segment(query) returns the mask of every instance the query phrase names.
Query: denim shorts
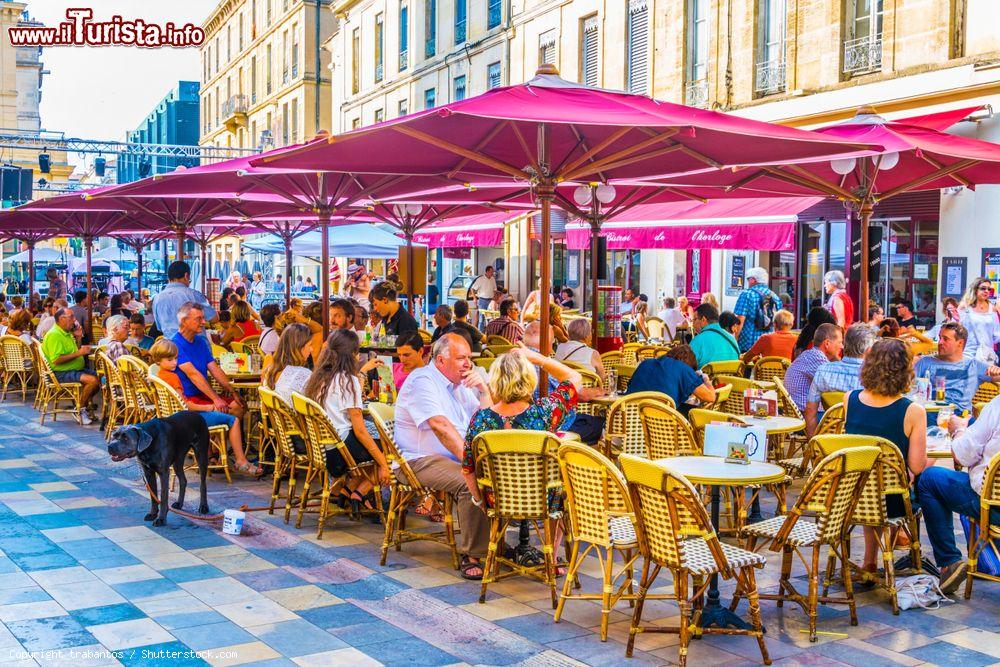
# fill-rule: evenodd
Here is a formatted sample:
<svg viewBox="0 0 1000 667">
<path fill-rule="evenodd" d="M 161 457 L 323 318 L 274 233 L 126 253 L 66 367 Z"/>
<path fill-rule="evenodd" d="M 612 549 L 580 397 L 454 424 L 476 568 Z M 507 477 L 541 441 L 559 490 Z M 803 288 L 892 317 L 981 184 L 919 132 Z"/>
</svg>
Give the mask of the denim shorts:
<svg viewBox="0 0 1000 667">
<path fill-rule="evenodd" d="M 85 370 L 69 370 L 67 371 L 54 371 L 54 375 L 60 383 L 79 383 L 81 380 L 81 376 L 88 372 Z"/>
<path fill-rule="evenodd" d="M 235 422 L 236 417 L 230 414 L 216 411 L 211 411 L 207 412 L 199 412 L 209 428 L 217 426 L 221 426 L 232 427 Z"/>
</svg>

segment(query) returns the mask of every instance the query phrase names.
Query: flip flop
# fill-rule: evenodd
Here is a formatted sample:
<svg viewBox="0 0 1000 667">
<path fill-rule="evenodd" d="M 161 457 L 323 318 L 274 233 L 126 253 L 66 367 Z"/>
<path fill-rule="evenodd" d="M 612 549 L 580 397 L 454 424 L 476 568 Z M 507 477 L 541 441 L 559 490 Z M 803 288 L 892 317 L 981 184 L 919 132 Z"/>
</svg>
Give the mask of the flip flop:
<svg viewBox="0 0 1000 667">
<path fill-rule="evenodd" d="M 235 466 L 236 471 L 255 477 L 260 477 L 264 472 L 263 468 L 247 461 L 247 463 Z"/>
<path fill-rule="evenodd" d="M 484 574 L 484 566 L 482 561 L 474 563 L 470 560 L 468 556 L 463 556 L 459 568 L 463 579 L 474 581 L 481 581 Z M 474 569 L 478 569 L 480 573 L 478 575 L 469 573 Z"/>
</svg>

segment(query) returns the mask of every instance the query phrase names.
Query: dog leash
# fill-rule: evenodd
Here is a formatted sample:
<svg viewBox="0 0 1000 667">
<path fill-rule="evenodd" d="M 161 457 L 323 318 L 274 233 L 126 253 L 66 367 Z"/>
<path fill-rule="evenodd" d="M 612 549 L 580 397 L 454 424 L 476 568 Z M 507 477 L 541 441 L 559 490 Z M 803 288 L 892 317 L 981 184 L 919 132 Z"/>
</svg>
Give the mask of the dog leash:
<svg viewBox="0 0 1000 667">
<path fill-rule="evenodd" d="M 224 513 L 220 513 L 209 515 L 196 514 L 171 507 L 169 511 L 193 520 L 202 521 L 216 521 L 224 518 Z M 270 508 L 266 506 L 260 507 L 253 507 L 243 504 L 238 509 L 243 512 L 252 512 L 269 510 Z M 160 503 L 147 481 L 145 485 L 148 493 L 152 501 L 158 504 Z"/>
</svg>

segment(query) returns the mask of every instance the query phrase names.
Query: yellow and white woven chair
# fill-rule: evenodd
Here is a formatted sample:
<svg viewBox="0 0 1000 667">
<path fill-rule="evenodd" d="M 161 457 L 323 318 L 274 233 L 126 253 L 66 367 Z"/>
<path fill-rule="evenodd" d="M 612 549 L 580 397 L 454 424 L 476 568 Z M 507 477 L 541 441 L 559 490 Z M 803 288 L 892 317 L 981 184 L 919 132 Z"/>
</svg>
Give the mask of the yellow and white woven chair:
<svg viewBox="0 0 1000 667">
<path fill-rule="evenodd" d="M 857 505 L 852 514 L 849 524 L 871 529 L 883 558 L 883 576 L 880 580 L 849 561 L 848 565 L 860 575 L 861 581 L 873 581 L 884 589 L 890 595 L 894 615 L 899 613 L 894 567 L 894 553 L 901 534 L 908 538 L 911 563 L 919 571 L 922 563 L 919 530 L 919 511 L 915 512 L 910 502 L 910 484 L 907 466 L 899 449 L 890 441 L 879 437 L 855 435 L 825 435 L 813 437 L 811 446 L 819 458 L 844 449 L 862 446 L 877 446 L 882 453 L 872 473 L 868 476 Z M 837 556 L 833 550 L 829 552 L 823 595 L 827 596 L 829 587 L 833 580 Z M 904 509 L 903 516 L 888 518 L 886 500 L 889 495 L 898 497 Z"/>
<path fill-rule="evenodd" d="M 790 361 L 784 357 L 772 356 L 760 358 L 754 363 L 751 378 L 758 381 L 770 381 L 776 378 L 783 380 L 786 372 L 790 365 Z"/>
<path fill-rule="evenodd" d="M 125 408 L 123 423 L 128 424 L 140 423 L 156 416 L 156 404 L 154 392 L 148 381 L 149 373 L 149 366 L 141 359 L 132 355 L 124 355 L 117 360 L 117 367 L 121 377 L 125 395 Z"/>
<path fill-rule="evenodd" d="M 551 501 L 561 485 L 559 469 L 556 452 L 561 442 L 553 433 L 512 429 L 488 431 L 479 434 L 473 441 L 476 474 L 485 510 L 490 521 L 490 541 L 483 569 L 480 603 L 485 603 L 488 584 L 512 576 L 521 575 L 537 579 L 549 587 L 553 609 L 557 606 L 554 549 L 554 507 Z M 544 560 L 541 565 L 521 565 L 503 554 L 506 533 L 514 522 L 528 522 L 540 542 Z M 500 572 L 501 564 L 507 571 Z"/>
<path fill-rule="evenodd" d="M 674 401 L 669 395 L 658 392 L 638 392 L 618 398 L 606 412 L 605 430 L 602 445 L 603 453 L 614 460 L 621 452 L 642 456 L 648 455 L 639 412 L 639 404 L 645 400 L 657 401 L 669 407 L 674 408 Z"/>
<path fill-rule="evenodd" d="M 149 376 L 148 381 L 154 392 L 156 411 L 156 417 L 163 418 L 188 409 L 183 400 L 172 387 L 159 377 Z M 218 462 L 214 464 L 209 463 L 208 472 L 221 471 L 226 475 L 227 483 L 231 483 L 227 452 L 228 446 L 227 434 L 229 429 L 224 426 L 209 427 L 210 446 L 214 452 Z M 197 469 L 197 463 L 189 463 L 186 469 Z"/>
<path fill-rule="evenodd" d="M 25 402 L 31 378 L 34 374 L 34 367 L 31 349 L 28 344 L 18 337 L 9 335 L 0 336 L 0 382 L 2 386 L 0 393 L 0 401 L 5 400 L 8 389 L 13 381 L 20 386 L 23 401 Z"/>
<path fill-rule="evenodd" d="M 635 366 L 638 364 L 638 359 L 637 354 L 639 349 L 643 347 L 642 343 L 633 342 L 631 343 L 625 343 L 620 352 L 620 363 L 624 365 Z"/>
<path fill-rule="evenodd" d="M 991 459 L 984 474 L 981 492 L 980 517 L 970 519 L 970 526 L 968 546 L 969 559 L 967 564 L 966 583 L 964 594 L 965 599 L 971 599 L 974 577 L 1000 583 L 999 576 L 978 571 L 978 560 L 986 550 L 991 550 L 995 559 L 1000 559 L 1000 550 L 996 547 L 1000 539 L 1000 526 L 991 521 L 991 510 L 1000 506 L 1000 453 Z"/>
<path fill-rule="evenodd" d="M 611 461 L 592 448 L 581 444 L 569 442 L 561 445 L 557 452 L 565 495 L 565 509 L 568 520 L 568 538 L 572 540 L 571 556 L 563 588 L 554 617 L 555 622 L 559 622 L 566 602 L 571 599 L 602 600 L 601 641 L 606 641 L 610 612 L 620 599 L 626 599 L 634 606 L 633 572 L 638 553 L 638 545 L 634 528 L 634 513 L 624 477 Z M 573 593 L 573 586 L 580 568 L 589 554 L 595 555 L 600 565 L 603 583 L 601 593 Z M 620 555 L 623 567 L 615 574 L 614 563 L 616 554 Z"/>
<path fill-rule="evenodd" d="M 699 455 L 701 451 L 689 423 L 682 414 L 661 399 L 641 399 L 638 404 L 639 415 L 646 451 L 644 456 L 652 460 L 685 455 Z"/>
<path fill-rule="evenodd" d="M 777 464 L 782 466 L 794 478 L 799 478 L 805 475 L 808 471 L 810 464 L 815 457 L 815 453 L 811 447 L 811 442 L 807 442 L 800 450 L 787 452 L 792 455 L 788 458 L 778 460 Z M 818 425 L 814 436 L 821 435 L 833 435 L 843 433 L 845 425 L 844 409 L 841 402 L 826 409 Z"/>
<path fill-rule="evenodd" d="M 36 342 L 35 355 L 39 372 L 40 391 L 37 396 L 40 415 L 40 424 L 44 424 L 46 415 L 51 415 L 54 422 L 59 414 L 71 414 L 82 426 L 82 383 L 76 382 L 60 382 L 55 375 L 49 362 L 40 347 L 40 343 Z M 60 405 L 68 403 L 68 407 Z"/>
<path fill-rule="evenodd" d="M 817 636 L 817 608 L 819 602 L 849 605 L 851 626 L 858 623 L 850 569 L 842 558 L 848 548 L 850 519 L 866 481 L 882 453 L 878 447 L 858 447 L 839 451 L 829 455 L 816 464 L 794 506 L 784 515 L 746 526 L 742 532 L 748 550 L 756 551 L 759 541 L 769 541 L 771 551 L 782 551 L 782 563 L 778 592 L 774 594 L 760 594 L 761 599 L 776 600 L 780 607 L 786 600 L 799 604 L 808 616 L 810 641 L 815 643 Z M 824 545 L 841 556 L 845 593 L 843 597 L 819 596 L 820 554 Z M 808 592 L 805 596 L 791 584 L 792 556 L 796 555 L 806 568 L 808 579 Z M 736 609 L 743 591 L 738 587 L 733 598 L 732 609 Z"/>
<path fill-rule="evenodd" d="M 128 411 L 124 381 L 116 363 L 109 358 L 104 351 L 98 351 L 95 355 L 95 365 L 100 379 L 104 406 L 105 439 L 110 440 L 112 431 L 119 425 L 128 423 L 125 418 Z"/>
<path fill-rule="evenodd" d="M 844 403 L 844 399 L 846 395 L 845 392 L 833 391 L 821 392 L 821 403 L 825 411 L 835 405 Z"/>
<path fill-rule="evenodd" d="M 772 382 L 761 382 L 734 375 L 717 374 L 712 376 L 714 384 L 727 384 L 731 386 L 730 393 L 724 401 L 717 399 L 714 409 L 738 416 L 745 416 L 744 392 L 748 389 L 774 390 L 776 385 Z"/>
<path fill-rule="evenodd" d="M 293 407 L 273 391 L 261 386 L 258 390 L 261 401 L 261 411 L 265 414 L 274 433 L 274 437 L 277 447 L 271 497 L 268 508 L 268 513 L 273 515 L 276 503 L 280 496 L 282 479 L 287 475 L 288 479 L 288 487 L 284 507 L 284 522 L 288 524 L 292 508 L 296 503 L 297 476 L 302 475 L 309 478 L 312 461 L 308 453 L 296 453 L 293 438 L 298 438 L 305 442 L 303 431 Z"/>
<path fill-rule="evenodd" d="M 370 403 L 368 407 L 369 413 L 379 433 L 383 452 L 390 466 L 396 465 L 397 471 L 390 480 L 390 499 L 384 522 L 385 529 L 381 552 L 381 565 L 385 566 L 390 546 L 394 546 L 396 551 L 401 551 L 401 544 L 423 540 L 442 544 L 450 550 L 454 569 L 459 569 L 459 558 L 455 536 L 454 511 L 454 496 L 448 492 L 443 494 L 442 511 L 444 522 L 444 530 L 435 532 L 406 530 L 405 523 L 408 509 L 412 500 L 440 493 L 423 486 L 397 448 L 394 439 L 394 407 L 381 403 Z"/>
<path fill-rule="evenodd" d="M 636 369 L 636 365 L 626 365 L 622 364 L 614 367 L 614 373 L 609 373 L 609 375 L 613 375 L 615 379 L 615 388 L 617 392 L 622 393 L 626 391 L 633 375 Z"/>
<path fill-rule="evenodd" d="M 724 382 L 728 382 L 728 379 L 720 378 L 716 376 L 735 376 L 745 380 L 746 370 L 746 364 L 740 360 L 733 360 L 731 361 L 718 361 L 705 364 L 701 370 L 711 378 L 713 383 Z"/>
<path fill-rule="evenodd" d="M 662 632 L 680 634 L 679 665 L 686 666 L 688 648 L 693 628 L 700 626 L 701 600 L 707 589 L 709 576 L 717 573 L 726 579 L 736 578 L 737 587 L 748 599 L 752 629 L 745 630 L 714 628 L 700 628 L 702 634 L 743 634 L 757 639 L 764 664 L 771 663 L 764 640 L 755 574 L 755 569 L 762 569 L 767 561 L 761 555 L 721 542 L 713 529 L 699 494 L 686 479 L 653 462 L 625 454 L 620 460 L 636 515 L 636 531 L 640 552 L 645 559 L 638 598 L 630 627 L 626 656 L 631 657 L 637 633 Z M 680 613 L 679 626 L 641 626 L 643 606 L 657 577 L 664 567 L 672 573 L 675 595 Z"/>
</svg>

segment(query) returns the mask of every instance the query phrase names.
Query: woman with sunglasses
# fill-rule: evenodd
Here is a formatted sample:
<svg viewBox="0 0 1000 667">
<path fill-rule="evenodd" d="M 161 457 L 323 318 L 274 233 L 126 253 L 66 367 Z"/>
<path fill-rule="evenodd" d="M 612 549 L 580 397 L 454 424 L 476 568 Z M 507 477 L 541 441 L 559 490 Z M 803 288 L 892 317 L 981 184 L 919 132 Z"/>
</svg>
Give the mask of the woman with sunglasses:
<svg viewBox="0 0 1000 667">
<path fill-rule="evenodd" d="M 961 322 L 969 332 L 969 339 L 965 349 L 965 355 L 977 358 L 993 364 L 997 358 L 995 347 L 1000 341 L 1000 320 L 994 306 L 990 301 L 993 290 L 991 281 L 980 276 L 972 281 L 959 305 Z"/>
</svg>

